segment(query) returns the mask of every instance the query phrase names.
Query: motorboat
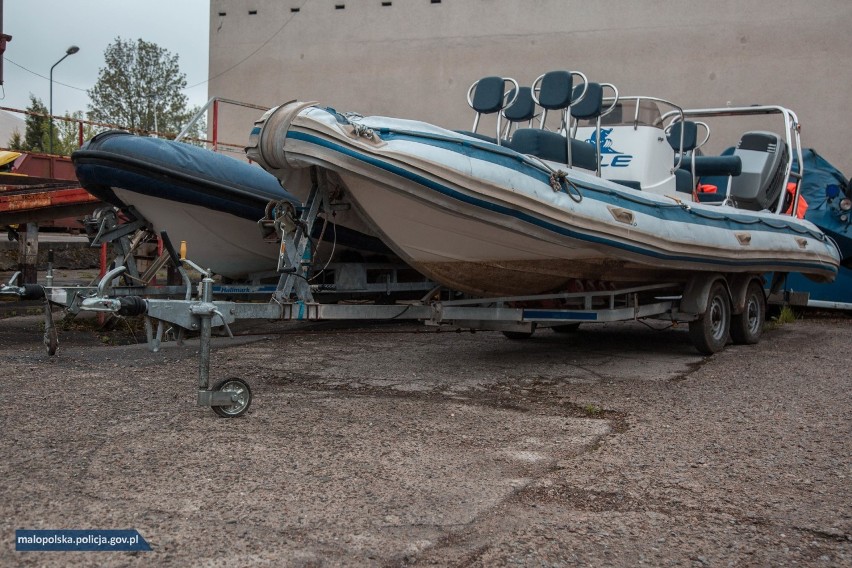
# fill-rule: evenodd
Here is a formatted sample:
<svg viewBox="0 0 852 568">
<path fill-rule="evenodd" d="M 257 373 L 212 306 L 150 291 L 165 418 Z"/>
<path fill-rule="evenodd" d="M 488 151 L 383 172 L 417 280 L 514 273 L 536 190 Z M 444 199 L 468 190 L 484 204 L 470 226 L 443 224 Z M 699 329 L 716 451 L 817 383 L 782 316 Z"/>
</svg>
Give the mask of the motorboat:
<svg viewBox="0 0 852 568">
<path fill-rule="evenodd" d="M 157 233 L 165 231 L 176 247 L 182 240 L 188 244 L 190 256 L 195 262 L 224 276 L 235 279 L 275 271 L 279 255 L 278 244 L 265 238 L 258 226 L 270 202 L 280 202 L 299 207 L 301 202 L 282 187 L 277 179 L 260 168 L 234 158 L 185 143 L 159 138 L 135 136 L 123 131 L 108 131 L 97 135 L 72 154 L 76 175 L 85 189 L 102 200 L 126 211 L 132 206 L 134 215 L 141 215 Z M 339 244 L 338 251 L 348 247 L 363 251 L 381 253 L 389 251 L 378 239 L 351 229 L 328 224 L 316 237 L 319 243 Z"/>
<path fill-rule="evenodd" d="M 792 172 L 792 157 L 798 153 L 798 122 L 793 112 L 776 107 L 788 125 L 786 137 L 767 132 L 746 132 L 732 156 L 700 156 L 701 126 L 674 104 L 651 97 L 620 97 L 612 85 L 590 82 L 581 72 L 557 71 L 542 75 L 528 88 L 503 77 L 487 77 L 471 85 L 467 101 L 476 113 L 472 132 L 454 131 L 420 121 L 345 113 L 311 102 L 290 101 L 266 112 L 251 131 L 247 155 L 276 177 L 299 199 L 310 192 L 305 171 L 323 172 L 331 180 L 339 207 L 347 207 L 408 264 L 445 287 L 482 297 L 542 294 L 571 289 L 578 282 L 637 284 L 686 281 L 698 272 L 728 275 L 799 272 L 817 281 L 833 280 L 841 258 L 837 246 L 822 231 L 796 213 L 800 172 Z M 711 174 L 724 176 L 726 183 L 712 203 L 699 194 L 700 178 Z M 478 131 L 481 115 L 497 114 L 496 128 L 488 135 Z M 786 204 L 790 179 L 793 183 L 792 208 Z M 603 96 L 609 86 L 614 96 Z"/>
</svg>

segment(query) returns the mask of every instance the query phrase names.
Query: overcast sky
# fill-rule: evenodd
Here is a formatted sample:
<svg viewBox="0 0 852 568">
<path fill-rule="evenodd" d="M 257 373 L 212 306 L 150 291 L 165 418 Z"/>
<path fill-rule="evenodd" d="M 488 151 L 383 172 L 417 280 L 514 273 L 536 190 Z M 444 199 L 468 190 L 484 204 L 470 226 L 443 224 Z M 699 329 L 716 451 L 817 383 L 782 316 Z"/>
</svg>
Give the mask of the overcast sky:
<svg viewBox="0 0 852 568">
<path fill-rule="evenodd" d="M 118 37 L 127 40 L 142 39 L 156 44 L 179 56 L 180 67 L 186 78 L 188 87 L 199 85 L 186 90 L 190 105 L 201 105 L 207 100 L 209 11 L 209 0 L 3 0 L 3 32 L 13 37 L 5 52 L 3 85 L 0 89 L 0 106 L 26 109 L 31 92 L 49 106 L 49 74 L 51 66 L 59 60 L 71 45 L 79 45 L 80 51 L 64 60 L 53 70 L 53 114 L 60 115 L 78 110 L 86 112 L 89 101 L 85 91 L 93 86 L 104 63 L 104 49 Z"/>
</svg>

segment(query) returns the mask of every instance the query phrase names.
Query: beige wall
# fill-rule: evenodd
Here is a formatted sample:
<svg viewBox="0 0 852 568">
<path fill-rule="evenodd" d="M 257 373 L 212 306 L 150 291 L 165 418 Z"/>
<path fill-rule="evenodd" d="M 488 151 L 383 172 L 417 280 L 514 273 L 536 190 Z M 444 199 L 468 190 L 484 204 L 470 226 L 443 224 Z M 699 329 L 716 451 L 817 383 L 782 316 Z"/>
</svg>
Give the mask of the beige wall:
<svg viewBox="0 0 852 568">
<path fill-rule="evenodd" d="M 813 147 L 848 175 L 852 174 L 852 155 L 846 143 L 852 87 L 852 31 L 852 0 L 721 0 L 705 1 L 679 0 L 445 0 L 433 5 L 430 0 L 394 0 L 387 8 L 378 0 L 211 0 L 209 94 L 269 106 L 293 99 L 317 100 L 340 110 L 420 119 L 451 128 L 470 128 L 473 116 L 464 99 L 469 85 L 482 76 L 500 74 L 529 85 L 539 74 L 552 69 L 581 70 L 592 80 L 615 83 L 623 94 L 657 95 L 686 107 L 762 104 L 787 105 L 799 114 L 804 147 Z M 244 145 L 256 112 L 224 108 L 220 115 L 220 139 Z M 719 147 L 735 144 L 739 132 L 751 128 L 714 129 L 711 140 Z M 294 14 L 289 10 L 304 3 L 302 10 Z"/>
</svg>

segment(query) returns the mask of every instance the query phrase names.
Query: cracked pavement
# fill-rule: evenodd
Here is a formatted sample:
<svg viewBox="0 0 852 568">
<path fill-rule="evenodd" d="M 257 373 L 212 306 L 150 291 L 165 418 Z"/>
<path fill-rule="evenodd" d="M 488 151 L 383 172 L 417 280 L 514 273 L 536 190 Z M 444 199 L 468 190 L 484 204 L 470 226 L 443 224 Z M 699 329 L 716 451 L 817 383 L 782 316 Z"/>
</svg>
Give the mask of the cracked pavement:
<svg viewBox="0 0 852 568">
<path fill-rule="evenodd" d="M 3 396 L 0 522 L 0 565 L 267 565 L 636 566 L 851 565 L 849 319 L 805 320 L 768 332 L 758 346 L 733 346 L 704 359 L 693 350 L 685 328 L 651 330 L 637 323 L 588 326 L 571 335 L 541 331 L 529 341 L 510 341 L 496 333 L 437 333 L 410 324 L 262 326 L 258 335 L 214 342 L 213 379 L 237 376 L 249 381 L 255 397 L 247 417 L 226 421 L 195 405 L 197 342 L 151 354 L 142 345 L 104 346 L 102 335 L 81 330 L 62 332 L 58 357 L 44 355 L 36 316 L 0 320 L 0 358 L 7 377 L 0 385 Z M 15 553 L 15 528 L 135 528 L 152 544 L 149 553 Z"/>
</svg>

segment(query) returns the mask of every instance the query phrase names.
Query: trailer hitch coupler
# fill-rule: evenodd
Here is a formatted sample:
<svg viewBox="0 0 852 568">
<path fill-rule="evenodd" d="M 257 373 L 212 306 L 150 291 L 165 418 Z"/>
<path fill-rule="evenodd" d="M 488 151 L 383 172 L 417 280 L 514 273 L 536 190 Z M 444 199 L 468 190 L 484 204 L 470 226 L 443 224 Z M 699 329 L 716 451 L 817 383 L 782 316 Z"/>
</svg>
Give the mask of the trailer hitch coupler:
<svg viewBox="0 0 852 568">
<path fill-rule="evenodd" d="M 145 314 L 147 310 L 147 304 L 143 298 L 136 296 L 126 296 L 118 299 L 121 306 L 118 312 L 119 315 L 124 316 L 136 316 Z"/>
</svg>

